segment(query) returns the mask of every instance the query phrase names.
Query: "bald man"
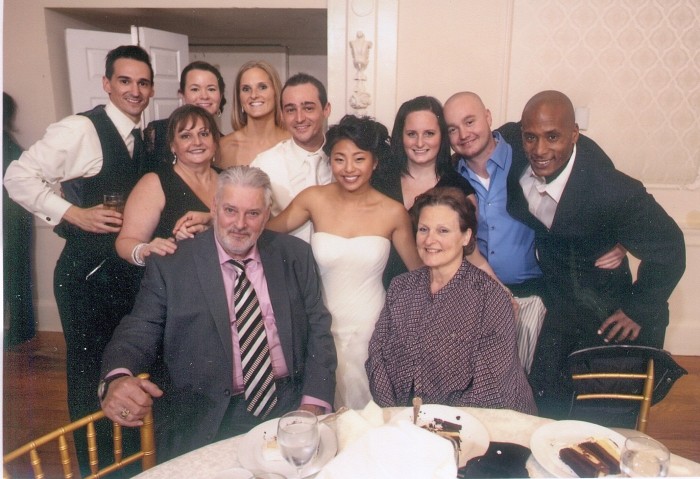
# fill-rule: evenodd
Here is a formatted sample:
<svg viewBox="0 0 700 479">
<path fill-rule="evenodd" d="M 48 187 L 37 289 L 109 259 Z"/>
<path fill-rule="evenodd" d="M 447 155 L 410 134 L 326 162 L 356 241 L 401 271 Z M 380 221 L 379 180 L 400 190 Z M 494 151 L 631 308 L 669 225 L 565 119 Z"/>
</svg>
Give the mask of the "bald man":
<svg viewBox="0 0 700 479">
<path fill-rule="evenodd" d="M 457 171 L 472 184 L 478 199 L 478 215 L 477 242 L 480 252 L 488 261 L 499 279 L 517 296 L 541 295 L 542 286 L 541 273 L 534 254 L 534 230 L 511 216 L 506 210 L 507 196 L 507 178 L 512 164 L 512 149 L 499 133 L 491 131 L 492 120 L 491 115 L 479 96 L 471 92 L 461 92 L 453 95 L 445 102 L 444 111 L 451 146 L 455 153 L 454 160 Z"/>
<path fill-rule="evenodd" d="M 537 253 L 547 289 L 548 309 L 535 353 L 530 380 L 541 415 L 557 418 L 566 416 L 571 392 L 566 365 L 567 355 L 576 349 L 617 343 L 663 347 L 666 327 L 669 321 L 668 298 L 685 270 L 685 248 L 683 235 L 679 227 L 638 181 L 612 168 L 609 159 L 594 143 L 583 141 L 575 121 L 574 108 L 569 98 L 560 91 L 542 91 L 527 102 L 522 115 L 521 126 L 522 155 L 514 155 L 509 178 L 508 211 L 535 231 Z M 619 243 L 641 261 L 635 282 L 626 257 L 616 269 L 603 269 L 596 265 L 596 259 Z M 513 125 L 506 125 L 502 130 L 513 131 Z"/>
</svg>

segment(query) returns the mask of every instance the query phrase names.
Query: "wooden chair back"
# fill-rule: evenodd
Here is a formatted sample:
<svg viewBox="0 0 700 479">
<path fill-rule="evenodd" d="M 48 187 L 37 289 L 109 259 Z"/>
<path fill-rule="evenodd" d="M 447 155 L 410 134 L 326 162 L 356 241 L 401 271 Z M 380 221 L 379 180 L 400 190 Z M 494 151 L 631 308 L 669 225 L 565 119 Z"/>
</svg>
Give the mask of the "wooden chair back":
<svg viewBox="0 0 700 479">
<path fill-rule="evenodd" d="M 574 387 L 570 417 L 575 416 L 576 402 L 580 401 L 597 400 L 627 401 L 640 402 L 635 426 L 641 433 L 646 431 L 651 406 L 664 398 L 675 381 L 688 372 L 677 364 L 668 352 L 660 349 L 642 346 L 620 345 L 611 345 L 583 349 L 572 353 L 569 357 L 569 368 Z"/>
<path fill-rule="evenodd" d="M 143 424 L 140 428 L 140 450 L 127 457 L 123 457 L 122 431 L 119 424 L 113 422 L 113 442 L 114 462 L 99 470 L 95 422 L 102 420 L 107 421 L 104 412 L 101 410 L 61 427 L 26 444 L 3 456 L 3 465 L 7 464 L 25 455 L 29 455 L 35 479 L 43 479 L 45 476 L 38 448 L 50 443 L 56 442 L 65 479 L 73 479 L 73 467 L 69 450 L 67 436 L 77 430 L 84 428 L 87 439 L 90 469 L 92 473 L 85 479 L 97 479 L 136 462 L 141 461 L 142 470 L 146 470 L 156 465 L 156 451 L 153 415 L 150 411 L 143 420 Z M 3 479 L 11 479 L 8 471 L 3 467 Z M 148 379 L 148 374 L 141 374 L 139 378 Z"/>
</svg>

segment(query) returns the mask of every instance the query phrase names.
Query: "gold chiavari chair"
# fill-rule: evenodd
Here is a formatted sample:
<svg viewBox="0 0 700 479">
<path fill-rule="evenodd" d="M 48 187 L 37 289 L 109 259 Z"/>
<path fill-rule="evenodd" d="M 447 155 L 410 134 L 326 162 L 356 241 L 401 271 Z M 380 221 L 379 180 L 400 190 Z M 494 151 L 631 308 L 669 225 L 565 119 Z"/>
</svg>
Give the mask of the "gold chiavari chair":
<svg viewBox="0 0 700 479">
<path fill-rule="evenodd" d="M 26 444 L 3 456 L 4 465 L 16 460 L 22 456 L 29 455 L 35 479 L 43 479 L 45 476 L 39 451 L 38 449 L 49 443 L 56 442 L 65 479 L 73 479 L 73 471 L 67 437 L 75 431 L 84 428 L 88 444 L 89 461 L 91 473 L 86 479 L 97 479 L 141 460 L 142 471 L 148 469 L 156 465 L 156 453 L 153 415 L 150 411 L 143 420 L 143 424 L 140 428 L 140 451 L 123 458 L 122 432 L 121 427 L 118 423 L 113 423 L 113 442 L 114 462 L 99 470 L 95 423 L 100 420 L 109 421 L 101 410 L 61 427 Z M 11 479 L 8 472 L 4 466 L 3 471 L 3 479 Z M 139 378 L 148 379 L 148 374 L 140 374 Z"/>
<path fill-rule="evenodd" d="M 568 362 L 574 389 L 569 416 L 573 419 L 583 419 L 608 426 L 630 427 L 622 418 L 636 419 L 635 428 L 642 433 L 646 431 L 651 406 L 662 400 L 667 394 L 676 380 L 688 372 L 678 364 L 667 351 L 650 347 L 626 345 L 609 345 L 578 350 L 569 355 Z M 639 407 L 629 406 L 630 401 L 639 403 Z M 581 406 L 581 402 L 587 402 L 585 406 Z"/>
</svg>

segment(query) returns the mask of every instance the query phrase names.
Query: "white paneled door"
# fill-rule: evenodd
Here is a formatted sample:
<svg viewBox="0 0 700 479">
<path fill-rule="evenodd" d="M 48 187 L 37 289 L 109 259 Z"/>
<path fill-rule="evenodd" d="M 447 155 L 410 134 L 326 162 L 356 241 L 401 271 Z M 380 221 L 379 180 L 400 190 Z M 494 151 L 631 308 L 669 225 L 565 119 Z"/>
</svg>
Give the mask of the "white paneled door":
<svg viewBox="0 0 700 479">
<path fill-rule="evenodd" d="M 108 51 L 120 45 L 131 44 L 139 44 L 149 53 L 154 71 L 155 94 L 144 114 L 144 125 L 155 119 L 167 118 L 173 110 L 179 106 L 178 90 L 180 73 L 189 61 L 188 36 L 141 27 L 132 26 L 131 34 L 70 29 L 66 29 L 66 44 L 73 114 L 88 110 L 97 105 L 106 103 L 107 96 L 102 87 L 102 78 L 104 74 L 105 57 Z"/>
<path fill-rule="evenodd" d="M 120 45 L 133 43 L 130 34 L 70 29 L 66 29 L 65 35 L 72 106 L 73 114 L 89 110 L 100 104 L 106 104 L 108 97 L 102 86 L 102 79 L 104 75 L 106 54 L 112 49 Z"/>
<path fill-rule="evenodd" d="M 142 27 L 131 26 L 132 42 L 141 46 L 149 53 L 154 71 L 154 78 L 155 94 L 148 107 L 144 112 L 144 124 L 157 119 L 168 118 L 174 109 L 181 105 L 178 94 L 180 73 L 189 62 L 189 50 L 188 37 L 185 35 Z"/>
</svg>

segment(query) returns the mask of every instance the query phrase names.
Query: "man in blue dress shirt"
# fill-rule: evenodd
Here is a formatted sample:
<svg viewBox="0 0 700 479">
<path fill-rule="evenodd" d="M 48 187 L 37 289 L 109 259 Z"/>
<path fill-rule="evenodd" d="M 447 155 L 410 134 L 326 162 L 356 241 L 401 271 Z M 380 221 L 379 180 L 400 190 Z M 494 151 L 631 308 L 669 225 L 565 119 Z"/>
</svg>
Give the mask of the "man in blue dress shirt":
<svg viewBox="0 0 700 479">
<path fill-rule="evenodd" d="M 515 219 L 506 211 L 507 195 L 507 178 L 512 162 L 512 149 L 499 133 L 491 131 L 491 114 L 478 95 L 470 92 L 460 92 L 450 97 L 445 104 L 444 111 L 451 146 L 455 152 L 455 165 L 459 173 L 470 182 L 476 192 L 478 200 L 478 216 L 477 243 L 481 253 L 486 258 L 500 280 L 518 297 L 542 294 L 542 273 L 535 258 L 534 231 L 523 223 Z"/>
</svg>

